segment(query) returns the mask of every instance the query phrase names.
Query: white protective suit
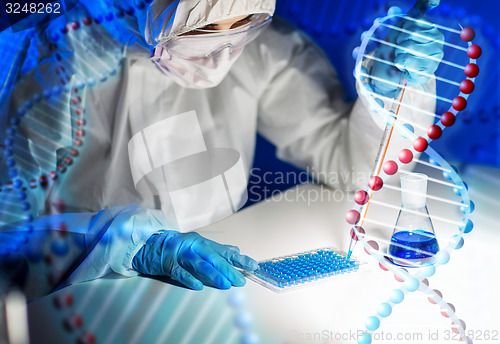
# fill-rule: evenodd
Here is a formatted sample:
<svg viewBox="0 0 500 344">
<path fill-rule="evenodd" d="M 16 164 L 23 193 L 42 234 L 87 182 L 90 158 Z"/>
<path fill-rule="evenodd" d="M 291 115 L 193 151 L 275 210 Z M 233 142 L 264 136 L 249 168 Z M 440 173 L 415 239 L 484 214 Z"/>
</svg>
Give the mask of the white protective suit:
<svg viewBox="0 0 500 344">
<path fill-rule="evenodd" d="M 325 54 L 304 34 L 287 22 L 276 17 L 268 29 L 248 45 L 223 81 L 215 88 L 200 90 L 182 88 L 162 72 L 150 59 L 150 52 L 155 44 L 210 23 L 252 13 L 274 13 L 274 0 L 230 0 L 218 1 L 198 0 L 164 1 L 153 1 L 147 12 L 137 16 L 136 35 L 144 38 L 143 42 L 127 48 L 121 70 L 105 82 L 85 87 L 86 128 L 85 145 L 72 165 L 44 197 L 54 204 L 63 198 L 68 212 L 96 212 L 110 207 L 125 206 L 135 203 L 145 208 L 162 208 L 157 197 L 139 193 L 135 187 L 129 160 L 128 143 L 137 133 L 158 122 L 177 115 L 195 111 L 207 147 L 230 148 L 239 152 L 247 177 L 253 162 L 257 131 L 276 146 L 278 157 L 299 167 L 313 169 L 323 176 L 337 175 L 339 183 L 332 187 L 354 190 L 350 182 L 343 182 L 347 176 L 363 174 L 368 180 L 382 133 L 382 124 L 375 123 L 374 116 L 360 99 L 352 105 L 344 101 L 344 90 Z M 70 282 L 93 279 L 113 271 L 130 277 L 137 274 L 131 268 L 131 260 L 150 235 L 162 228 L 171 226 L 161 211 L 147 210 L 152 226 L 142 226 L 140 236 L 130 231 L 130 240 L 108 240 L 97 247 L 78 268 Z M 409 89 L 405 98 L 406 103 L 433 110 L 433 103 L 425 103 L 418 94 Z M 134 220 L 146 221 L 143 208 L 123 209 L 133 227 Z M 102 27 L 92 28 L 97 35 L 110 36 Z M 435 85 L 433 81 L 423 86 L 427 92 L 432 92 Z M 27 95 L 17 90 L 16 97 L 21 102 Z M 75 53 L 87 53 L 73 42 Z M 87 231 L 93 233 L 100 230 L 94 223 Z M 38 196 L 40 213 L 43 208 L 42 196 Z M 31 85 L 29 91 L 32 95 L 36 87 Z M 413 117 L 412 112 L 406 112 L 403 116 Z M 118 214 L 115 208 L 110 219 Z M 177 149 L 166 146 L 164 150 Z"/>
</svg>

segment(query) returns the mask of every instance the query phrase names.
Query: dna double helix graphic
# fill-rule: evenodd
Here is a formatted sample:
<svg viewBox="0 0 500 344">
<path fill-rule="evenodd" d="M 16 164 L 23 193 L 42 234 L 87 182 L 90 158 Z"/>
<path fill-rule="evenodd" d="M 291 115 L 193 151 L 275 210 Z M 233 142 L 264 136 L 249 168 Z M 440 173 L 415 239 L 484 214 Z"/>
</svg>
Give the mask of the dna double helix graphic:
<svg viewBox="0 0 500 344">
<path fill-rule="evenodd" d="M 472 42 L 476 35 L 472 28 L 436 26 L 444 35 L 444 57 L 434 77 L 436 84 L 436 93 L 423 88 L 410 89 L 404 82 L 397 84 L 400 90 L 395 99 L 384 98 L 373 91 L 369 82 L 368 66 L 374 62 L 395 66 L 387 57 L 374 56 L 371 51 L 380 46 L 390 46 L 404 50 L 407 48 L 395 45 L 384 39 L 388 30 L 406 31 L 396 24 L 403 20 L 416 21 L 423 25 L 427 22 L 404 15 L 395 9 L 390 9 L 387 17 L 376 19 L 372 27 L 362 35 L 362 45 L 355 50 L 356 60 L 355 74 L 360 95 L 367 101 L 372 111 L 376 112 L 386 125 L 375 166 L 366 189 L 357 191 L 353 208 L 346 213 L 346 220 L 351 227 L 351 237 L 362 244 L 366 252 L 379 263 L 380 268 L 393 274 L 397 281 L 402 283 L 400 288 L 392 291 L 388 299 L 380 303 L 375 314 L 368 317 L 365 323 L 366 329 L 358 343 L 369 344 L 383 319 L 390 316 L 394 307 L 403 302 L 406 295 L 418 291 L 428 296 L 430 302 L 440 308 L 442 314 L 451 321 L 451 329 L 459 335 L 461 342 L 473 343 L 465 334 L 466 323 L 456 315 L 454 306 L 446 301 L 440 291 L 431 288 L 428 278 L 434 275 L 438 267 L 447 264 L 453 251 L 464 246 L 463 236 L 474 228 L 470 216 L 474 209 L 474 204 L 469 197 L 466 184 L 460 179 L 456 169 L 433 149 L 432 142 L 441 138 L 445 130 L 454 125 L 457 117 L 467 106 L 468 99 L 475 89 L 474 81 L 480 71 L 476 61 L 482 54 L 481 48 Z M 429 217 L 434 224 L 439 245 L 435 252 L 426 252 L 409 241 L 401 243 L 391 237 L 391 233 L 401 230 L 396 219 L 398 216 Z M 412 176 L 411 165 L 427 174 L 426 179 L 431 185 L 429 192 L 420 193 L 403 189 L 403 178 L 401 187 L 394 185 L 394 179 L 399 176 Z M 402 191 L 404 204 L 405 191 L 429 201 L 430 214 L 419 213 L 395 203 Z M 437 103 L 420 107 L 411 105 L 412 96 Z M 412 257 L 428 257 L 424 264 L 412 264 Z M 405 258 L 396 254 L 401 248 L 409 254 Z M 430 109 L 448 108 L 444 113 L 436 113 Z M 380 77 L 379 82 L 391 82 Z"/>
<path fill-rule="evenodd" d="M 103 19 L 93 19 L 86 17 L 64 26 L 58 31 L 53 31 L 44 46 L 48 51 L 49 61 L 39 67 L 41 81 L 37 84 L 32 84 L 33 72 L 21 77 L 16 84 L 16 88 L 21 90 L 22 99 L 14 99 L 16 115 L 10 119 L 10 125 L 7 129 L 4 153 L 9 170 L 10 181 L 2 187 L 2 224 L 16 224 L 24 220 L 26 235 L 32 235 L 34 230 L 32 222 L 43 210 L 53 214 L 64 213 L 66 206 L 64 196 L 43 205 L 44 195 L 57 185 L 57 181 L 75 164 L 85 145 L 87 119 L 85 107 L 87 92 L 90 88 L 103 84 L 119 73 L 122 63 L 122 48 L 115 39 L 96 27 Z M 82 248 L 82 242 L 78 240 L 71 241 L 66 238 L 66 231 L 69 225 L 55 220 L 49 231 L 42 235 L 38 235 L 35 243 L 23 243 L 32 247 L 17 247 L 29 253 L 28 259 L 34 264 L 39 262 L 46 265 L 47 283 L 50 288 L 56 287 L 64 272 L 63 267 L 59 262 L 65 260 L 71 250 L 78 250 Z M 70 331 L 80 328 L 83 324 L 82 315 L 69 312 L 69 307 L 73 305 L 74 299 L 70 293 L 65 292 L 54 298 L 54 304 L 57 308 L 65 311 L 64 327 Z M 95 343 L 95 336 L 91 333 L 83 331 L 78 335 L 78 343 Z M 69 42 L 77 43 L 73 48 L 76 53 L 67 55 Z M 97 49 L 104 44 L 111 49 L 105 52 Z M 95 37 L 103 41 L 97 42 Z"/>
<path fill-rule="evenodd" d="M 348 57 L 338 52 L 338 46 L 346 47 L 350 50 L 359 45 L 357 41 L 361 33 L 371 27 L 376 17 L 384 17 L 391 6 L 396 5 L 402 8 L 414 4 L 409 0 L 374 0 L 369 2 L 360 0 L 320 0 L 306 3 L 297 0 L 277 1 L 277 13 L 297 24 L 317 41 L 328 55 L 335 66 L 341 66 L 346 68 L 338 68 L 337 72 L 349 95 L 353 98 L 357 96 L 352 76 L 354 64 Z M 500 117 L 500 105 L 497 98 L 490 95 L 499 93 L 499 86 L 496 77 L 480 77 L 475 82 L 476 88 L 489 91 L 474 94 L 474 101 L 462 112 L 453 128 L 453 133 L 447 133 L 446 140 L 435 142 L 434 148 L 451 160 L 462 160 L 472 163 L 498 165 L 498 155 L 492 142 L 498 143 L 499 136 L 497 122 Z M 443 0 L 429 15 L 442 25 L 456 27 L 458 21 L 464 27 L 472 27 L 478 34 L 474 41 L 484 49 L 481 59 L 482 69 L 488 67 L 488 75 L 499 75 L 500 66 L 496 62 L 500 57 L 500 45 L 499 32 L 495 25 L 495 20 L 488 17 L 492 14 L 498 12 L 498 2 L 491 2 L 492 9 L 485 13 L 467 2 Z M 477 138 L 464 142 L 461 138 L 471 130 L 481 133 L 482 140 Z M 352 62 L 352 68 L 344 67 Z M 443 109 L 438 109 L 439 113 L 444 113 Z"/>
</svg>

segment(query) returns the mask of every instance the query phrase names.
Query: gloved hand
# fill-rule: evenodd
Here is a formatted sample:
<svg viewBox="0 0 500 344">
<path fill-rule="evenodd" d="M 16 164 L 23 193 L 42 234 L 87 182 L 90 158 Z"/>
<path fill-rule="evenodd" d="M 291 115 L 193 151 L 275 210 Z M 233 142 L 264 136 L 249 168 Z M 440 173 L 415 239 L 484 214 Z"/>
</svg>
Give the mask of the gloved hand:
<svg viewBox="0 0 500 344">
<path fill-rule="evenodd" d="M 408 16 L 415 18 L 417 21 L 405 19 L 401 19 L 395 26 L 402 30 L 392 29 L 387 35 L 385 39 L 399 48 L 383 44 L 375 51 L 375 57 L 395 64 L 395 66 L 374 60 L 370 73 L 372 75 L 371 84 L 375 92 L 385 97 L 394 97 L 398 88 L 402 72 L 406 73 L 407 84 L 411 86 L 426 83 L 437 68 L 443 56 L 443 46 L 444 36 L 430 21 L 423 17 L 425 10 L 430 9 L 439 5 L 439 0 L 418 0 L 414 7 L 408 12 Z"/>
<path fill-rule="evenodd" d="M 132 263 L 134 269 L 142 274 L 168 276 L 182 283 L 191 289 L 202 290 L 203 284 L 222 289 L 228 289 L 232 286 L 239 287 L 245 285 L 246 281 L 242 273 L 235 269 L 233 265 L 239 268 L 253 271 L 258 268 L 257 262 L 247 256 L 240 255 L 237 247 L 219 244 L 203 237 L 196 232 L 182 233 L 174 231 L 165 231 L 151 236 L 146 243 L 135 256 Z"/>
</svg>

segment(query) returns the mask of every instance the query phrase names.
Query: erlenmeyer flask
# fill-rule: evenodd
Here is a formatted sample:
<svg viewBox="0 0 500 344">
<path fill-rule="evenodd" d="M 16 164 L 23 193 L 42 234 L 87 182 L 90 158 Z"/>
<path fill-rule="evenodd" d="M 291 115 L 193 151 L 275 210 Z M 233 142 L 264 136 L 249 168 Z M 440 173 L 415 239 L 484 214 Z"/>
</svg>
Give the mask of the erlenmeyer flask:
<svg viewBox="0 0 500 344">
<path fill-rule="evenodd" d="M 389 251 L 391 259 L 395 264 L 408 267 L 414 267 L 432 264 L 434 259 L 434 255 L 440 250 L 436 239 L 434 230 L 426 205 L 427 183 L 428 178 L 427 175 L 420 173 L 401 175 L 402 204 L 391 240 Z"/>
</svg>

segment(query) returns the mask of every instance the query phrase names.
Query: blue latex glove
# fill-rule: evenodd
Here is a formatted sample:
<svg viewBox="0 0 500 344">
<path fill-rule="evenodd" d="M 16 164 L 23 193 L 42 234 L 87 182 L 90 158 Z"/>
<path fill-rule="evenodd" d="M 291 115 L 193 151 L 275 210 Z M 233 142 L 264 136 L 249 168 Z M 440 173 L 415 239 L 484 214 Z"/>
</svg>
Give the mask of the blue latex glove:
<svg viewBox="0 0 500 344">
<path fill-rule="evenodd" d="M 411 86 L 426 83 L 438 67 L 443 57 L 443 46 L 444 36 L 430 21 L 423 17 L 425 11 L 439 5 L 439 0 L 419 0 L 413 8 L 408 12 L 408 15 L 419 20 L 417 21 L 402 19 L 395 25 L 407 32 L 392 29 L 387 35 L 385 39 L 389 42 L 398 46 L 398 49 L 387 45 L 381 45 L 375 53 L 376 57 L 395 64 L 395 66 L 380 62 L 374 61 L 370 74 L 376 78 L 371 79 L 371 84 L 375 92 L 381 95 L 389 97 L 395 97 L 401 77 L 401 72 L 405 72 L 407 84 Z M 425 76 L 419 73 L 425 73 Z"/>
<path fill-rule="evenodd" d="M 199 290 L 203 289 L 203 284 L 221 289 L 228 289 L 232 286 L 242 287 L 247 282 L 242 273 L 232 266 L 252 271 L 258 268 L 257 262 L 247 256 L 240 255 L 237 247 L 217 243 L 207 239 L 194 232 L 186 233 L 181 233 L 174 231 L 166 231 L 151 236 L 146 243 L 135 256 L 132 263 L 133 268 L 138 272 L 149 275 L 168 276 L 192 289 Z"/>
</svg>

